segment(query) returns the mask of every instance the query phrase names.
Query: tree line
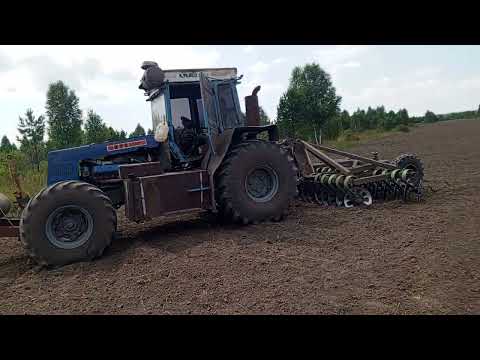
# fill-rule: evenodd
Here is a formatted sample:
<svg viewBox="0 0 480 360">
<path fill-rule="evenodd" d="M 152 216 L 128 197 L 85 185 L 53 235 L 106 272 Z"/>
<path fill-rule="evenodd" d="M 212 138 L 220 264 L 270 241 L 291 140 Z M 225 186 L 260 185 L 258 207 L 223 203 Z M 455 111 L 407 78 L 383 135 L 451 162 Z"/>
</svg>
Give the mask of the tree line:
<svg viewBox="0 0 480 360">
<path fill-rule="evenodd" d="M 123 130 L 116 130 L 105 123 L 101 116 L 90 109 L 84 119 L 79 99 L 74 90 L 70 89 L 64 82 L 59 81 L 49 85 L 46 96 L 46 110 L 45 115 L 35 116 L 32 109 L 27 109 L 24 116 L 20 116 L 17 129 L 19 133 L 17 140 L 20 145 L 19 148 L 5 136 L 2 137 L 0 145 L 0 155 L 3 159 L 6 155 L 15 156 L 20 160 L 27 163 L 39 171 L 41 163 L 45 160 L 49 151 L 109 141 L 122 140 L 136 136 L 143 136 L 147 133 L 140 123 L 130 135 Z M 149 128 L 148 133 L 153 133 Z M 48 134 L 48 140 L 44 139 Z"/>
<path fill-rule="evenodd" d="M 409 126 L 418 123 L 429 123 L 440 121 L 458 119 L 480 118 L 480 104 L 477 111 L 470 111 L 440 115 L 427 111 L 423 117 L 411 117 L 406 109 L 392 110 L 387 111 L 383 105 L 375 108 L 370 107 L 366 110 L 358 109 L 351 114 L 346 110 L 340 108 L 342 97 L 336 94 L 336 89 L 333 85 L 330 75 L 326 72 L 316 62 L 300 67 L 295 67 L 292 71 L 287 91 L 281 96 L 277 111 L 277 117 L 276 122 L 279 127 L 282 137 L 301 138 L 305 140 L 317 142 L 321 139 L 337 139 L 340 135 L 376 129 L 383 131 L 389 131 L 393 130 L 408 131 Z"/>
</svg>

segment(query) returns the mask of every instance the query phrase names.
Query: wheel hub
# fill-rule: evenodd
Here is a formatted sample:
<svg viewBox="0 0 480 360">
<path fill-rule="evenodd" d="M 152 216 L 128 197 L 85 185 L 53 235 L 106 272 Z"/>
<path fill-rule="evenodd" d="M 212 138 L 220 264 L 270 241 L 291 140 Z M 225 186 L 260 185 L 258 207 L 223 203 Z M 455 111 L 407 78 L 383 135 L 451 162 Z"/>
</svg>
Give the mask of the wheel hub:
<svg viewBox="0 0 480 360">
<path fill-rule="evenodd" d="M 270 200 L 274 197 L 278 190 L 278 176 L 276 172 L 269 167 L 257 167 L 250 172 L 247 176 L 245 182 L 245 187 L 247 195 L 253 200 L 257 202 L 266 202 Z"/>
<path fill-rule="evenodd" d="M 90 237 L 93 231 L 93 217 L 84 209 L 74 205 L 69 205 L 57 209 L 49 215 L 46 224 L 46 234 L 49 241 L 56 247 L 64 249 L 73 249 L 82 246 Z"/>
</svg>

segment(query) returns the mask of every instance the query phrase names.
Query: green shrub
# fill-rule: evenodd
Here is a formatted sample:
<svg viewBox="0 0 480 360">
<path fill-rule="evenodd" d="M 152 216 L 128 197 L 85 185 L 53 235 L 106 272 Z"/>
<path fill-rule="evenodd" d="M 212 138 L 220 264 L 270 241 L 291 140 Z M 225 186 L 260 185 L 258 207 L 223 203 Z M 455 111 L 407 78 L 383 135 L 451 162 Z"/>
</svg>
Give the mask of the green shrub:
<svg viewBox="0 0 480 360">
<path fill-rule="evenodd" d="M 396 131 L 405 132 L 409 132 L 410 130 L 410 128 L 406 125 L 401 125 L 397 126 L 394 130 Z"/>
<path fill-rule="evenodd" d="M 348 129 L 344 131 L 343 130 L 342 137 L 344 141 L 359 141 L 360 139 L 360 137 L 356 133 L 349 129 Z"/>
</svg>

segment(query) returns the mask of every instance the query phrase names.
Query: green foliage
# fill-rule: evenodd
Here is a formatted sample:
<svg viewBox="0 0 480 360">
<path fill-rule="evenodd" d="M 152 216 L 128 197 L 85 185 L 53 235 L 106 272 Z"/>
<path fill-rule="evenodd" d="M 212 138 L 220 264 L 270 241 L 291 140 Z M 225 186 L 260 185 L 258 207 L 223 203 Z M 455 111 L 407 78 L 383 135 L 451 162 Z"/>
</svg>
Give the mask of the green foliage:
<svg viewBox="0 0 480 360">
<path fill-rule="evenodd" d="M 341 128 L 344 130 L 351 129 L 351 121 L 349 112 L 347 110 L 343 110 L 340 114 L 339 116 L 339 120 L 341 125 Z"/>
<path fill-rule="evenodd" d="M 127 138 L 127 133 L 123 130 L 119 131 L 115 130 L 111 127 L 108 128 L 109 134 L 108 140 L 111 141 L 117 141 L 126 140 Z"/>
<path fill-rule="evenodd" d="M 479 118 L 480 113 L 477 112 L 479 111 L 472 111 L 467 111 L 450 113 L 439 115 L 438 116 L 438 121 L 461 120 L 466 119 L 475 119 Z"/>
<path fill-rule="evenodd" d="M 101 143 L 107 141 L 118 141 L 127 139 L 127 134 L 124 130 L 118 131 L 110 127 L 105 124 L 100 116 L 91 110 L 89 110 L 86 121 L 85 126 L 85 140 L 86 144 Z"/>
<path fill-rule="evenodd" d="M 45 121 L 44 116 L 35 117 L 32 109 L 26 109 L 25 118 L 19 117 L 18 130 L 21 136 L 16 139 L 22 144 L 20 149 L 28 158 L 33 167 L 40 171 L 40 162 L 46 158 L 46 149 L 44 141 L 45 129 Z"/>
<path fill-rule="evenodd" d="M 295 67 L 292 72 L 288 89 L 282 96 L 277 111 L 277 123 L 282 134 L 288 137 L 311 137 L 312 131 L 315 137 L 320 134 L 324 127 L 332 118 L 336 117 L 340 110 L 341 97 L 336 95 L 336 90 L 331 81 L 330 75 L 323 70 L 318 64 L 313 63 L 300 67 Z"/>
<path fill-rule="evenodd" d="M 363 119 L 364 119 L 364 123 L 362 127 L 364 129 L 372 129 L 376 128 L 377 124 L 376 125 L 377 120 L 376 111 L 370 107 L 369 106 L 367 110 Z"/>
<path fill-rule="evenodd" d="M 79 100 L 74 91 L 69 89 L 61 80 L 57 82 L 50 84 L 47 92 L 46 113 L 48 120 L 49 147 L 55 149 L 61 149 L 81 145 L 83 139 L 82 128 L 82 113 L 79 107 Z"/>
<path fill-rule="evenodd" d="M 134 131 L 134 132 L 131 133 L 129 137 L 133 137 L 144 136 L 146 135 L 145 129 L 139 124 L 137 124 L 137 126 Z"/>
<path fill-rule="evenodd" d="M 354 132 L 350 129 L 348 129 L 344 131 L 342 135 L 343 139 L 343 140 L 348 141 L 359 141 L 360 139 L 360 138 L 357 133 Z"/>
<path fill-rule="evenodd" d="M 397 119 L 397 124 L 399 125 L 408 126 L 409 122 L 410 124 L 410 119 L 408 113 L 409 112 L 405 109 L 401 109 L 403 110 L 399 110 L 397 114 L 396 113 Z"/>
<path fill-rule="evenodd" d="M 383 124 L 383 129 L 389 131 L 387 130 L 392 130 L 397 124 L 398 123 L 397 116 L 394 111 L 389 111 L 386 115 Z"/>
<path fill-rule="evenodd" d="M 427 111 L 424 117 L 424 122 L 427 123 L 431 123 L 439 121 L 439 117 L 434 113 L 431 111 Z"/>
<path fill-rule="evenodd" d="M 355 131 L 362 131 L 376 129 L 391 130 L 399 125 L 403 125 L 407 126 L 414 121 L 410 118 L 406 109 L 401 109 L 396 113 L 391 110 L 387 113 L 384 106 L 380 106 L 375 109 L 369 107 L 367 111 L 357 109 L 350 117 L 350 121 L 348 121 L 348 113 L 342 112 L 341 118 L 343 129 L 351 129 Z"/>
<path fill-rule="evenodd" d="M 297 110 L 300 106 L 299 96 L 294 91 L 289 90 L 281 96 L 279 104 L 277 108 L 277 124 L 279 128 L 280 133 L 283 137 L 290 138 L 295 138 L 298 133 L 300 129 L 301 125 L 297 117 Z"/>
<path fill-rule="evenodd" d="M 12 200 L 14 200 L 14 193 L 16 190 L 15 185 L 11 178 L 8 163 L 10 159 L 14 160 L 17 166 L 17 170 L 23 190 L 28 193 L 31 197 L 38 193 L 42 188 L 46 186 L 47 172 L 47 161 L 41 161 L 40 164 L 39 169 L 33 168 L 30 164 L 28 157 L 20 151 L 16 151 L 9 154 L 0 152 L 0 192 L 8 196 Z"/>
<path fill-rule="evenodd" d="M 359 131 L 364 130 L 367 122 L 366 117 L 366 112 L 363 110 L 358 109 L 352 114 L 351 119 L 351 124 L 350 128 L 354 131 Z"/>
<path fill-rule="evenodd" d="M 272 124 L 270 119 L 264 110 L 261 106 L 259 106 L 260 120 L 260 125 L 263 126 Z"/>
<path fill-rule="evenodd" d="M 16 151 L 17 149 L 16 145 L 11 143 L 7 136 L 3 136 L 1 140 L 0 148 L 0 152 L 5 153 L 9 153 L 13 151 Z"/>
<path fill-rule="evenodd" d="M 277 123 L 282 137 L 301 138 L 308 141 L 316 142 L 320 136 L 326 140 L 334 139 L 338 137 L 346 130 L 358 132 L 377 129 L 392 130 L 401 125 L 405 127 L 413 123 L 406 109 L 401 109 L 396 113 L 392 111 L 386 112 L 384 105 L 374 108 L 370 107 L 366 110 L 358 109 L 351 115 L 345 110 L 340 112 L 339 106 L 342 98 L 336 95 L 336 90 L 332 83 L 329 75 L 316 64 L 308 64 L 303 67 L 296 67 L 292 72 L 289 87 L 280 99 L 277 109 Z"/>
<path fill-rule="evenodd" d="M 401 124 L 394 128 L 394 131 L 407 132 L 411 131 L 410 130 L 410 129 L 407 125 Z"/>
<path fill-rule="evenodd" d="M 342 132 L 343 131 L 341 114 L 328 119 L 323 126 L 321 130 L 321 135 L 323 139 L 334 139 L 338 137 Z"/>
<path fill-rule="evenodd" d="M 87 144 L 94 144 L 103 142 L 111 139 L 112 135 L 110 130 L 103 121 L 100 115 L 96 114 L 93 110 L 89 110 L 87 114 L 87 118 L 85 123 L 84 132 L 84 142 Z"/>
</svg>

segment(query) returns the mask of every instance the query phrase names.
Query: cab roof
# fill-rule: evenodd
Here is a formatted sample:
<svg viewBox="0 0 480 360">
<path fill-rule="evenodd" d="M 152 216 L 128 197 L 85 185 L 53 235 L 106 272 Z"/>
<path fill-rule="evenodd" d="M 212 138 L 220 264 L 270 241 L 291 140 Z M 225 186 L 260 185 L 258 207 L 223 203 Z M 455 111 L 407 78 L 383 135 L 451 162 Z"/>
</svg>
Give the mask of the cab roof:
<svg viewBox="0 0 480 360">
<path fill-rule="evenodd" d="M 200 69 L 181 69 L 161 70 L 164 72 L 165 80 L 171 83 L 191 82 L 195 82 L 200 80 L 199 76 L 201 72 L 205 73 L 209 77 L 220 79 L 230 79 L 237 76 L 237 68 L 202 68 Z"/>
</svg>

